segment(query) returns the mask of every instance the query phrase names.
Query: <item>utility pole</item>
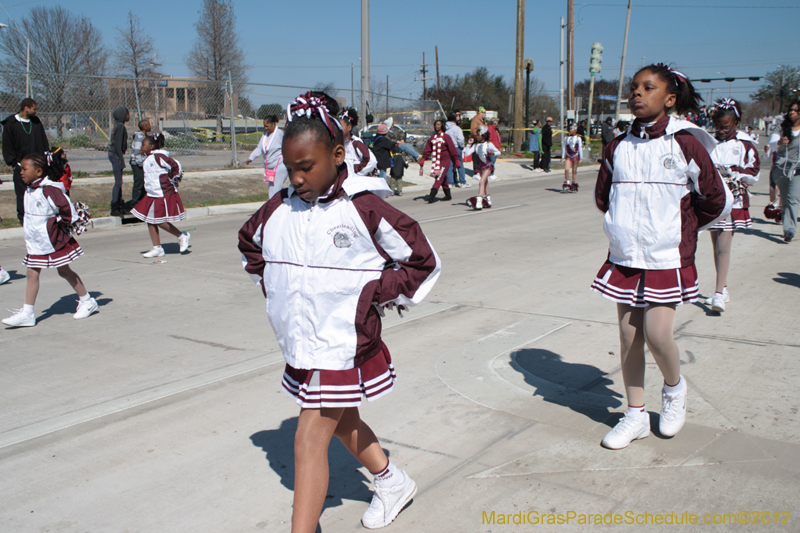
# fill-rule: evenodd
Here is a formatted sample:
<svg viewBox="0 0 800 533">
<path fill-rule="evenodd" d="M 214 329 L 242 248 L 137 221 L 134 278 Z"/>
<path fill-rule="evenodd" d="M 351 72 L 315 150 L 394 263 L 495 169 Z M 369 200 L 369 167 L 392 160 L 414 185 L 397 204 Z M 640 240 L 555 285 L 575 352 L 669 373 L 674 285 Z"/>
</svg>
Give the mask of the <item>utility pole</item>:
<svg viewBox="0 0 800 533">
<path fill-rule="evenodd" d="M 564 41 L 564 37 L 565 24 L 564 17 L 560 17 L 560 28 L 559 51 L 560 56 L 559 71 L 559 115 L 560 113 L 559 129 L 563 131 L 564 127 L 564 102 L 565 90 L 564 86 L 565 64 Z"/>
<path fill-rule="evenodd" d="M 520 127 L 523 121 L 523 64 L 524 42 L 524 16 L 525 0 L 517 0 L 516 52 L 515 71 L 514 102 L 514 109 L 513 132 L 512 138 L 514 150 L 520 151 L 523 138 L 523 131 Z"/>
<path fill-rule="evenodd" d="M 438 44 L 435 48 L 436 70 L 437 92 L 438 93 L 441 89 L 440 82 L 439 67 L 438 46 Z"/>
<path fill-rule="evenodd" d="M 351 63 L 351 102 L 350 107 L 354 108 L 355 110 L 354 89 L 354 63 Z"/>
<path fill-rule="evenodd" d="M 361 0 L 361 112 L 362 128 L 366 130 L 367 124 L 366 120 L 368 105 L 368 98 L 370 87 L 370 64 L 369 17 L 369 0 Z"/>
<path fill-rule="evenodd" d="M 156 130 L 160 131 L 159 103 L 159 98 L 160 88 L 158 85 L 158 81 L 155 81 L 155 95 L 156 117 Z M 158 76 L 158 67 L 162 66 L 157 61 L 157 54 L 154 54 L 154 58 L 151 64 L 154 70 L 154 76 L 157 80 Z"/>
<path fill-rule="evenodd" d="M 530 125 L 529 111 L 530 75 L 534 67 L 533 59 L 527 58 L 524 63 L 525 64 L 526 78 L 525 101 L 525 119 L 524 124 L 525 132 L 524 138 L 527 143 L 529 140 L 529 133 L 528 129 Z M 530 146 L 528 146 L 528 150 L 530 151 Z"/>
<path fill-rule="evenodd" d="M 567 96 L 568 109 L 574 109 L 574 100 L 575 96 L 574 91 L 574 86 L 575 82 L 574 75 L 574 0 L 568 0 L 567 27 L 567 86 L 568 98 Z M 577 114 L 575 118 L 577 122 Z"/>
<path fill-rule="evenodd" d="M 422 53 L 423 59 L 422 66 L 421 73 L 422 71 L 423 91 L 423 98 L 427 98 L 426 80 L 428 79 L 426 76 L 427 71 L 426 67 L 425 58 L 425 54 L 424 52 Z"/>
<path fill-rule="evenodd" d="M 386 79 L 386 111 L 387 117 L 388 119 L 389 109 L 389 77 L 387 74 Z"/>
<path fill-rule="evenodd" d="M 628 0 L 627 14 L 624 37 L 623 50 L 621 60 L 620 73 L 618 87 L 618 91 L 615 115 L 615 122 L 619 120 L 623 89 L 625 60 L 626 54 L 631 8 L 631 0 Z"/>
<path fill-rule="evenodd" d="M 229 69 L 228 84 L 228 88 L 230 111 L 230 126 L 232 143 L 231 146 L 233 155 L 232 156 L 232 164 L 235 169 L 239 167 L 237 148 L 236 132 L 235 127 L 235 115 L 236 113 L 234 109 L 232 78 L 231 72 Z"/>
</svg>

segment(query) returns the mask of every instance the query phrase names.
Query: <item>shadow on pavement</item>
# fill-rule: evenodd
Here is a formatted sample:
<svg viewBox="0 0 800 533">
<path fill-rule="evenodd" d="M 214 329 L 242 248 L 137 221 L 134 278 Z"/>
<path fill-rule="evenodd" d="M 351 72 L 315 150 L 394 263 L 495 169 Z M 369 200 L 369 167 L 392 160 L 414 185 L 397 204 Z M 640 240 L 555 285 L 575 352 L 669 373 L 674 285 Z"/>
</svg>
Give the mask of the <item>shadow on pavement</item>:
<svg viewBox="0 0 800 533">
<path fill-rule="evenodd" d="M 773 278 L 773 281 L 783 284 L 792 286 L 800 289 L 800 274 L 794 273 L 783 272 L 779 272 L 778 275 L 779 277 Z"/>
<path fill-rule="evenodd" d="M 373 497 L 369 486 L 371 480 L 358 470 L 362 466 L 342 444 L 337 438 L 333 436 L 328 451 L 329 473 L 329 484 L 323 509 L 342 505 L 343 499 L 369 503 Z M 282 485 L 290 490 L 294 490 L 294 437 L 297 427 L 297 416 L 283 421 L 278 429 L 260 431 L 250 436 L 253 445 L 263 450 L 271 468 L 280 476 Z M 384 449 L 388 458 L 390 452 Z"/>
<path fill-rule="evenodd" d="M 785 244 L 784 243 L 781 233 L 780 237 L 774 234 L 768 233 L 759 229 L 751 228 L 740 230 L 740 232 L 745 235 L 752 235 L 763 238 L 767 240 L 781 244 Z M 768 222 L 757 219 L 753 219 L 754 222 L 766 223 Z"/>
<path fill-rule="evenodd" d="M 607 373 L 591 365 L 565 362 L 560 355 L 548 350 L 538 349 L 524 349 L 513 354 L 511 365 L 514 369 L 523 374 L 526 382 L 535 388 L 534 395 L 543 397 L 545 401 L 564 406 L 597 422 L 603 422 L 613 427 L 616 421 L 610 422 L 610 408 L 617 408 L 623 404 L 620 400 L 623 396 L 608 387 L 614 382 L 607 377 Z"/>
<path fill-rule="evenodd" d="M 7 270 L 7 272 L 10 276 L 9 281 L 13 281 L 26 278 L 25 274 L 19 271 L 13 270 Z"/>
<path fill-rule="evenodd" d="M 74 314 L 76 311 L 78 303 L 78 296 L 74 293 L 70 293 L 69 295 L 61 297 L 58 301 L 55 302 L 39 316 L 36 318 L 37 324 L 55 315 Z M 98 298 L 104 293 L 96 291 L 89 291 L 89 293 L 97 302 L 99 309 L 113 301 L 111 298 Z"/>
</svg>

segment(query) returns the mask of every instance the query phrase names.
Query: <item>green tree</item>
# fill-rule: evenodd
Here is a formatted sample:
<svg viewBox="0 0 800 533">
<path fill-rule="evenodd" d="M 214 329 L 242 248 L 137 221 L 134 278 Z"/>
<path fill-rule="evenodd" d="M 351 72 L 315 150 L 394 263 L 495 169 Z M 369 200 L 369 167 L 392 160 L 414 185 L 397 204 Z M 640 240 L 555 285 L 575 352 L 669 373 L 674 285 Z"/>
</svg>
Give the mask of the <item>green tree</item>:
<svg viewBox="0 0 800 533">
<path fill-rule="evenodd" d="M 450 75 L 441 76 L 441 85 L 437 90 L 435 86 L 427 90 L 427 94 L 423 95 L 423 99 L 439 99 L 447 113 L 453 109 L 468 110 L 482 106 L 488 110 L 497 111 L 500 123 L 508 125 L 510 118 L 508 111 L 509 103 L 509 96 L 513 90 L 511 86 L 505 82 L 502 76 L 492 76 L 486 67 L 478 67 L 472 72 L 464 75 L 448 76 Z"/>
<path fill-rule="evenodd" d="M 750 95 L 751 98 L 758 102 L 771 101 L 771 112 L 775 113 L 775 103 L 779 104 L 778 112 L 782 113 L 786 104 L 796 97 L 800 88 L 800 68 L 789 66 L 780 66 L 779 68 L 766 74 L 764 82 L 757 92 Z"/>
</svg>

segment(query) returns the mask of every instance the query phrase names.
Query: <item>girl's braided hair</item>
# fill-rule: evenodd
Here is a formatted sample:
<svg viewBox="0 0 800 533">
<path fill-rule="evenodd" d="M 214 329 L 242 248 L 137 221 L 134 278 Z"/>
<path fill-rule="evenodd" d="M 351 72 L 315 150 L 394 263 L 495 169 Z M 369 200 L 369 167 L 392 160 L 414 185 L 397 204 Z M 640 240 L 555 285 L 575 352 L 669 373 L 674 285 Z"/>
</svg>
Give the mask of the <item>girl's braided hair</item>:
<svg viewBox="0 0 800 533">
<path fill-rule="evenodd" d="M 344 140 L 341 125 L 337 119 L 340 109 L 337 101 L 322 91 L 310 91 L 297 97 L 294 102 L 289 104 L 287 112 L 287 123 L 284 133 L 284 144 L 287 140 L 308 132 L 312 132 L 318 142 L 323 142 L 331 149 L 337 145 L 344 145 Z"/>
</svg>

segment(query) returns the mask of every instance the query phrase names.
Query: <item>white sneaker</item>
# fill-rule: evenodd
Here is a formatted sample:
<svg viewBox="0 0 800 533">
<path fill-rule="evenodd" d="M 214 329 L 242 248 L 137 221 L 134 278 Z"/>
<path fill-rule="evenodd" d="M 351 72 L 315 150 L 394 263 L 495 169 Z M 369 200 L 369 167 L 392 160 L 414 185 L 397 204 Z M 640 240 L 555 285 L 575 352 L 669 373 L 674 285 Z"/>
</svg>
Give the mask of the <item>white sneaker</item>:
<svg viewBox="0 0 800 533">
<path fill-rule="evenodd" d="M 376 481 L 372 502 L 360 520 L 363 526 L 370 529 L 382 528 L 390 524 L 405 506 L 413 498 L 417 491 L 416 484 L 402 469 L 398 469 L 398 475 L 403 475 L 403 482 L 390 487 L 383 487 Z"/>
<path fill-rule="evenodd" d="M 186 251 L 189 246 L 190 235 L 188 232 L 184 232 L 178 237 L 179 249 L 181 253 Z"/>
<path fill-rule="evenodd" d="M 725 302 L 723 294 L 715 293 L 712 298 L 711 307 L 712 311 L 721 312 L 725 312 Z"/>
<path fill-rule="evenodd" d="M 479 210 L 483 208 L 483 198 L 479 196 L 476 199 L 476 203 L 475 208 Z"/>
<path fill-rule="evenodd" d="M 641 416 L 631 416 L 626 413 L 624 417 L 617 423 L 613 429 L 606 434 L 602 441 L 602 446 L 611 449 L 621 449 L 626 447 L 634 440 L 646 438 L 650 434 L 649 417 L 646 413 Z"/>
<path fill-rule="evenodd" d="M 493 181 L 497 180 L 497 177 L 493 174 L 488 177 L 488 180 Z"/>
<path fill-rule="evenodd" d="M 490 196 L 486 196 L 485 198 L 484 196 L 484 201 L 488 207 L 492 207 L 492 205 L 491 201 Z"/>
<path fill-rule="evenodd" d="M 155 246 L 157 247 L 154 247 L 149 251 L 143 254 L 143 257 L 147 258 L 160 257 L 164 256 L 165 254 L 163 247 L 159 246 Z"/>
<path fill-rule="evenodd" d="M 729 294 L 726 286 L 723 290 L 722 295 L 722 301 L 725 303 L 729 302 Z M 714 294 L 706 299 L 704 303 L 708 305 L 714 304 L 713 303 L 714 296 L 718 293 L 714 293 Z"/>
<path fill-rule="evenodd" d="M 4 269 L 0 268 L 0 285 L 5 283 L 9 281 L 10 279 L 10 274 L 6 271 Z"/>
<path fill-rule="evenodd" d="M 14 314 L 10 317 L 2 320 L 2 323 L 14 327 L 31 327 L 36 325 L 36 321 L 35 316 L 31 313 L 26 313 L 21 309 L 17 310 L 13 310 Z"/>
<path fill-rule="evenodd" d="M 470 188 L 471 186 L 471 184 L 467 182 L 464 183 L 460 185 L 465 188 Z"/>
<path fill-rule="evenodd" d="M 684 425 L 686 416 L 686 402 L 688 390 L 684 378 L 681 377 L 684 387 L 682 391 L 669 395 L 662 389 L 662 407 L 660 412 L 659 425 L 659 431 L 663 436 L 670 437 L 676 435 Z"/>
<path fill-rule="evenodd" d="M 79 301 L 78 306 L 76 312 L 73 316 L 74 319 L 83 319 L 88 317 L 92 314 L 98 310 L 98 304 L 94 298 L 90 298 L 89 300 L 83 301 Z"/>
</svg>

